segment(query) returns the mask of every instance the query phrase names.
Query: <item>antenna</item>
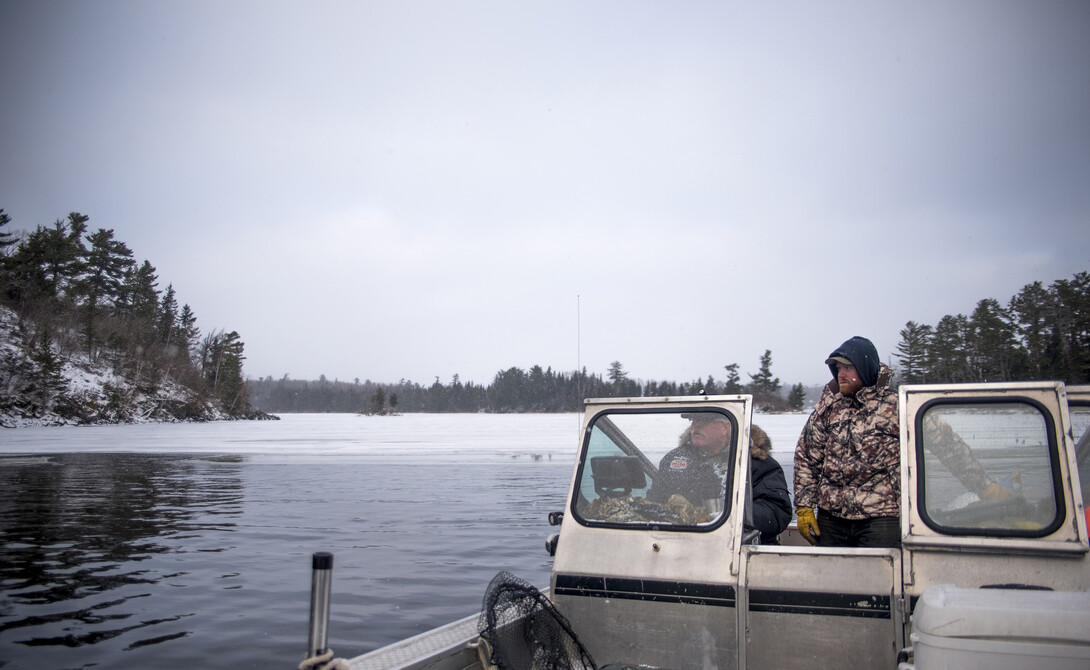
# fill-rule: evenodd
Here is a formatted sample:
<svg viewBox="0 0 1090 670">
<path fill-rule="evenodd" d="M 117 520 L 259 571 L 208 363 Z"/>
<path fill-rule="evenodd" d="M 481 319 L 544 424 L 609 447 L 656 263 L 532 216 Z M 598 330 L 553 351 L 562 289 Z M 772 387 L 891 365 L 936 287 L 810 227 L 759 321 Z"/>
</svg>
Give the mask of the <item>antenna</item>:
<svg viewBox="0 0 1090 670">
<path fill-rule="evenodd" d="M 577 293 L 577 368 L 575 372 L 575 378 L 577 381 L 577 399 L 581 404 L 583 400 L 583 380 L 581 376 L 581 295 Z M 577 412 L 577 425 L 579 425 L 581 431 L 581 422 Z"/>
</svg>

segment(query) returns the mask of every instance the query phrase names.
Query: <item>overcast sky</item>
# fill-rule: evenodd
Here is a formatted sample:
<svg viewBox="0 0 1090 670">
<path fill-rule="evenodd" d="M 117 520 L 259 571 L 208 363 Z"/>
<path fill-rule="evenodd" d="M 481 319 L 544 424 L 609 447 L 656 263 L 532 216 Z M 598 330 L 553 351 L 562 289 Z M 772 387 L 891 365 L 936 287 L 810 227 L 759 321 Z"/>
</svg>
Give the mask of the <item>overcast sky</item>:
<svg viewBox="0 0 1090 670">
<path fill-rule="evenodd" d="M 0 5 L 0 202 L 19 231 L 49 224 L 75 210 L 91 217 L 90 229 L 109 228 L 193 308 L 203 332 L 237 329 L 245 343 L 247 376 L 350 380 L 488 383 L 502 368 L 534 366 L 603 373 L 618 359 L 634 379 L 683 381 L 724 374 L 723 365 L 738 362 L 746 382 L 767 348 L 783 384 L 824 382 L 826 354 L 851 335 L 869 336 L 889 361 L 907 320 L 934 325 L 944 314 L 969 314 L 981 298 L 1006 301 L 1027 283 L 1063 279 L 1090 268 L 1090 3 L 1084 1 L 839 3 L 560 1 L 537 2 L 3 1 Z"/>
</svg>

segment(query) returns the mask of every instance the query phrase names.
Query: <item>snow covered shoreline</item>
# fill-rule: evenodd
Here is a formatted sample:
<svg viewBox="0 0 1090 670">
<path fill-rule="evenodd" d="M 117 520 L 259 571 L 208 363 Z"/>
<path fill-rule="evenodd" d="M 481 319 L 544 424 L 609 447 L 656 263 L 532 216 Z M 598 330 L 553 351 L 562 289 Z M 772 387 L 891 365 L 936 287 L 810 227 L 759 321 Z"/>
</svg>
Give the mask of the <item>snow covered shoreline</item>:
<svg viewBox="0 0 1090 670">
<path fill-rule="evenodd" d="M 182 384 L 164 372 L 121 374 L 108 363 L 89 361 L 86 355 L 63 351 L 47 340 L 44 350 L 53 366 L 42 363 L 43 344 L 35 342 L 34 335 L 23 331 L 16 313 L 9 308 L 0 306 L 0 428 L 48 426 L 231 420 L 244 417 L 234 417 L 215 407 L 210 400 Z"/>
</svg>

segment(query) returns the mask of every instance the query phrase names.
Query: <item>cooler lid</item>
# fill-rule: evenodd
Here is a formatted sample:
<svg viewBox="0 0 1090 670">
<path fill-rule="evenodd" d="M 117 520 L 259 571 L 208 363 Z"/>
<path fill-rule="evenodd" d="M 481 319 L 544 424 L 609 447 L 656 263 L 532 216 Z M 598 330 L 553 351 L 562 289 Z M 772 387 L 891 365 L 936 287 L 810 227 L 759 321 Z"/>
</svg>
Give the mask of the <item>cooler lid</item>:
<svg viewBox="0 0 1090 670">
<path fill-rule="evenodd" d="M 948 584 L 927 587 L 916 605 L 912 618 L 914 632 L 938 637 L 959 638 L 1019 639 L 1024 641 L 1078 643 L 1090 645 L 1090 593 L 1010 589 L 979 589 L 961 588 Z"/>
</svg>

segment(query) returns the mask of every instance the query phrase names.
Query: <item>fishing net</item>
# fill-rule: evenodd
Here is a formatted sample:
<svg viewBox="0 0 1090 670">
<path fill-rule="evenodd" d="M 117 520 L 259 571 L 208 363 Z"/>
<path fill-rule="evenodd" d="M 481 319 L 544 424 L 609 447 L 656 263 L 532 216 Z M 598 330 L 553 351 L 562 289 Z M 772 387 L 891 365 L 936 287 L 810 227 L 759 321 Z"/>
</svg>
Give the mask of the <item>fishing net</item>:
<svg viewBox="0 0 1090 670">
<path fill-rule="evenodd" d="M 540 591 L 528 583 L 507 572 L 500 572 L 492 580 L 487 588 L 478 625 L 480 636 L 487 643 L 481 647 L 490 650 L 490 665 L 501 670 L 597 670 L 594 662 L 587 651 L 576 637 L 567 620 Z"/>
</svg>

